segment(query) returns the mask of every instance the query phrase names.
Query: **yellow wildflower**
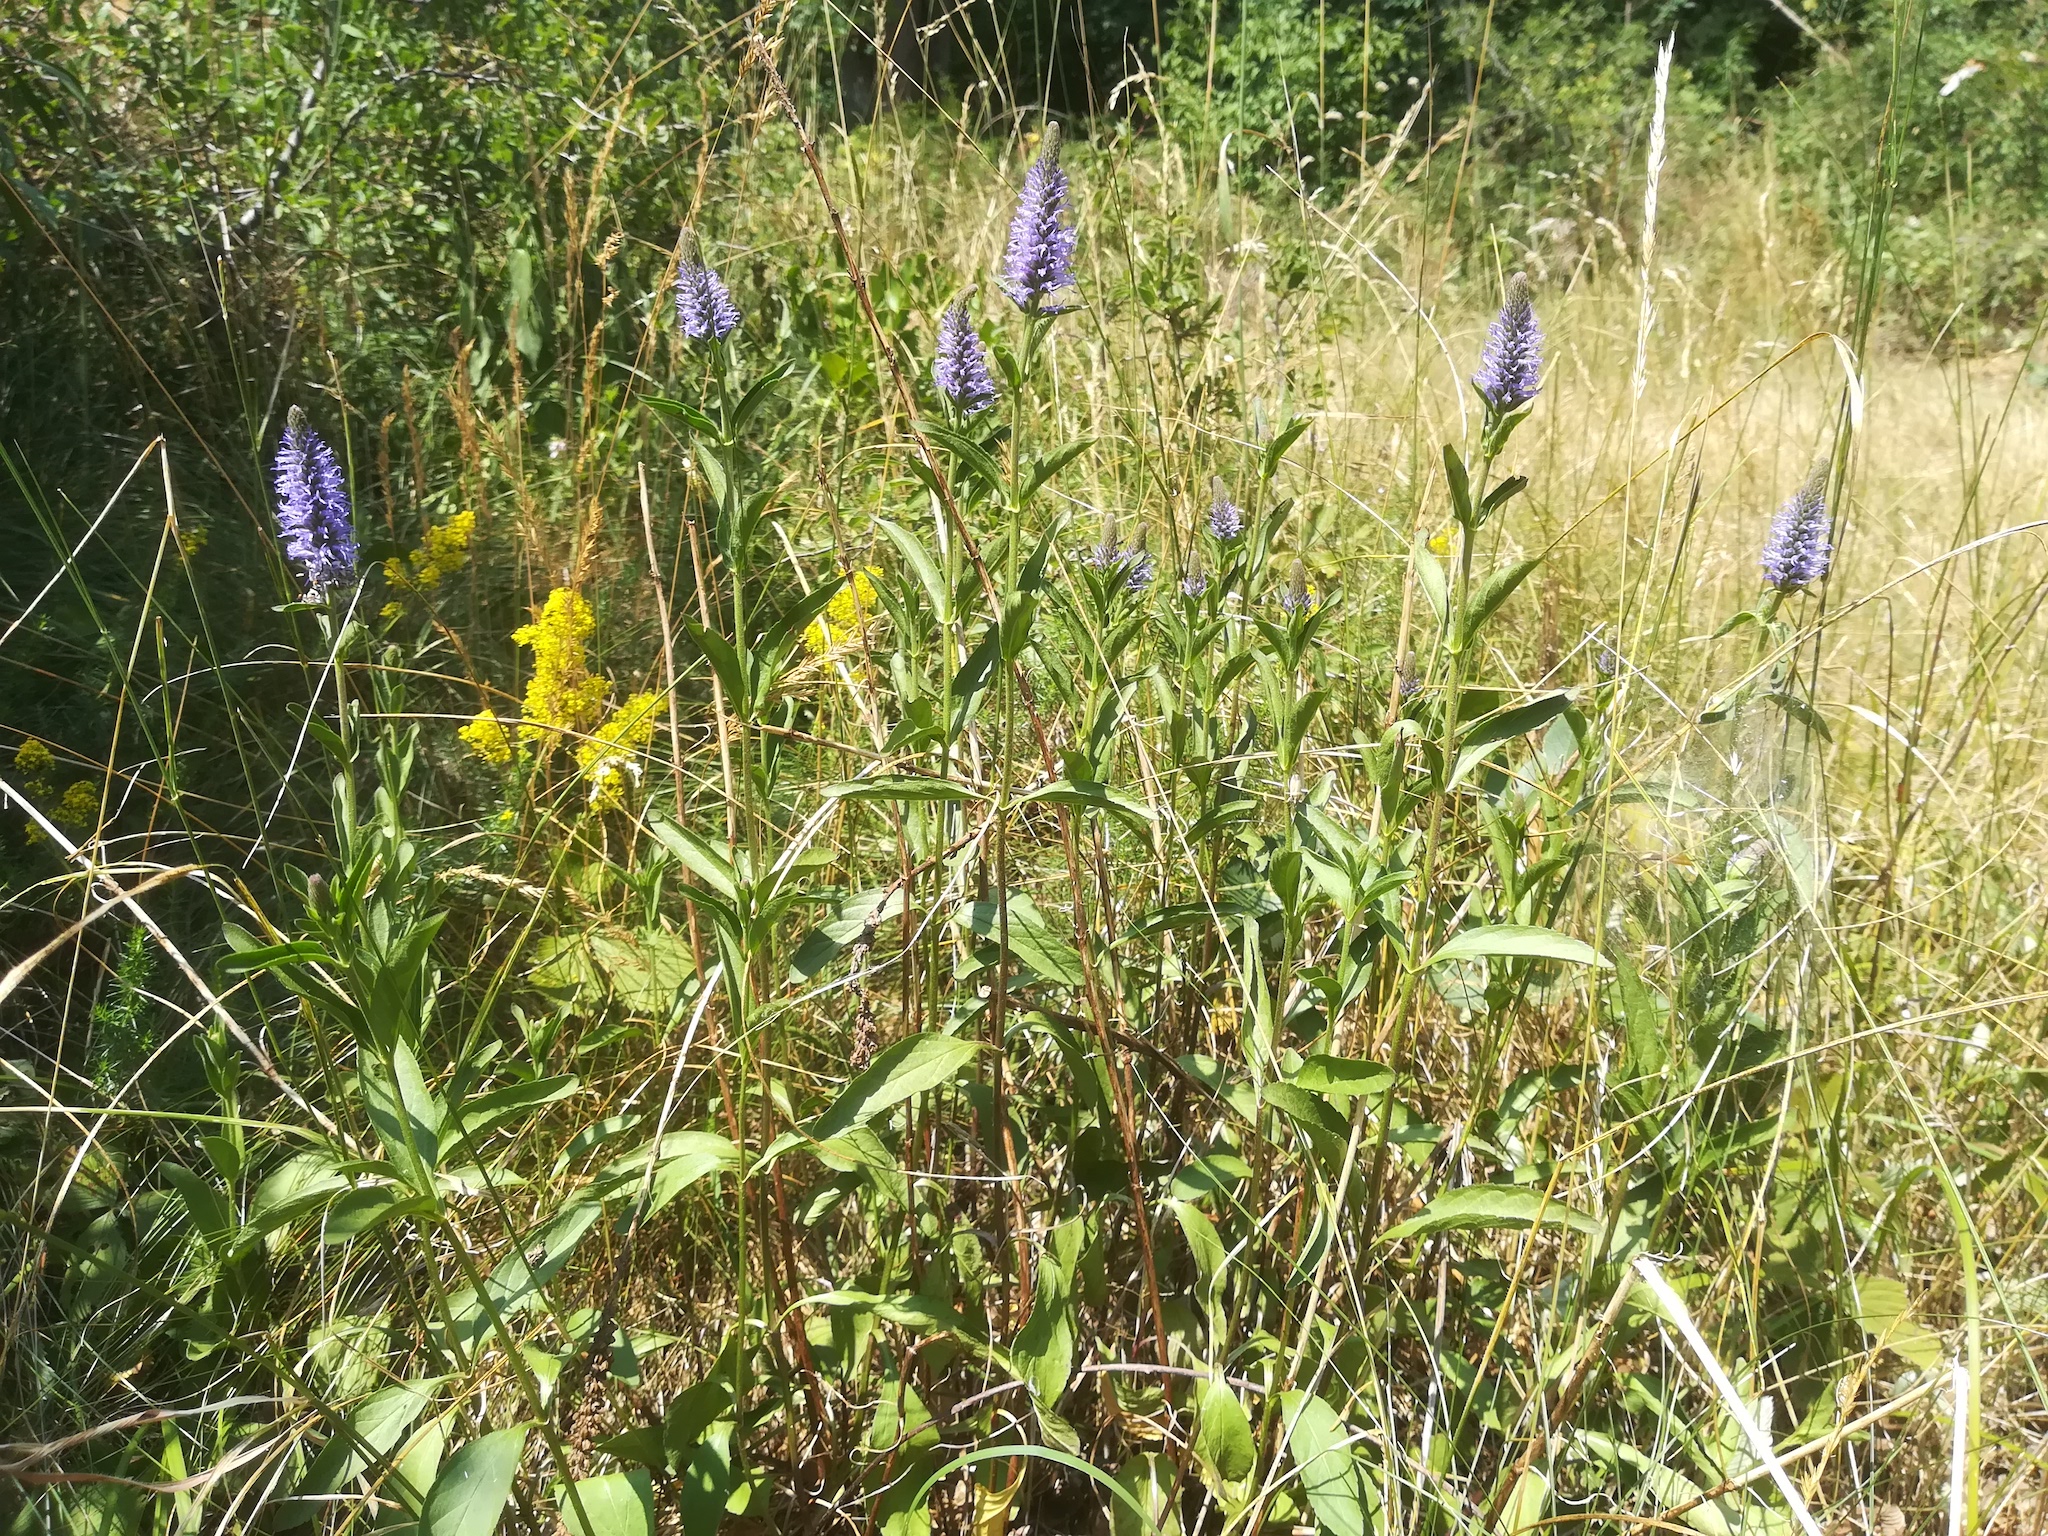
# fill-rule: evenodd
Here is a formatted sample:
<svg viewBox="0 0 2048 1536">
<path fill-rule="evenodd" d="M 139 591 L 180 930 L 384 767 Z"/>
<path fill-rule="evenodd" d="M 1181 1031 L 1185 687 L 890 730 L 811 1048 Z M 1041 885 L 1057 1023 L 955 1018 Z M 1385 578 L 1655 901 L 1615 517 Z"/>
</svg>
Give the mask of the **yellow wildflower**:
<svg viewBox="0 0 2048 1536">
<path fill-rule="evenodd" d="M 464 510 L 441 523 L 429 527 L 420 546 L 403 559 L 394 556 L 384 561 L 383 570 L 387 581 L 395 590 L 423 594 L 435 590 L 445 578 L 461 568 L 467 562 L 474 536 L 476 517 L 473 511 Z M 395 600 L 384 606 L 383 615 L 387 620 L 400 616 L 404 610 L 402 601 Z"/>
<path fill-rule="evenodd" d="M 178 542 L 182 553 L 188 557 L 194 556 L 208 545 L 209 534 L 207 527 L 202 524 L 181 528 L 178 534 Z"/>
<path fill-rule="evenodd" d="M 1448 522 L 1427 540 L 1427 548 L 1434 554 L 1440 557 L 1446 557 L 1450 554 L 1456 525 L 1452 522 Z"/>
<path fill-rule="evenodd" d="M 595 618 L 587 602 L 578 594 L 564 587 L 551 592 L 535 622 L 521 627 L 512 636 L 515 643 L 532 648 L 534 670 L 524 700 L 521 738 L 547 746 L 559 732 L 584 732 L 600 715 L 607 687 L 606 679 L 589 675 L 584 641 L 594 632 Z"/>
<path fill-rule="evenodd" d="M 608 720 L 576 748 L 577 763 L 590 785 L 589 794 L 591 807 L 599 811 L 621 807 L 641 778 L 640 755 L 651 743 L 661 696 L 644 691 L 628 698 Z"/>
<path fill-rule="evenodd" d="M 63 825 L 75 828 L 91 826 L 98 816 L 100 800 L 98 787 L 88 779 L 72 782 L 52 812 L 53 818 Z"/>
<path fill-rule="evenodd" d="M 504 767 L 512 761 L 513 753 L 511 738 L 503 722 L 491 710 L 483 710 L 457 732 L 458 736 L 479 757 L 493 766 Z"/>
<path fill-rule="evenodd" d="M 878 567 L 867 567 L 855 572 L 830 601 L 822 614 L 807 630 L 804 637 L 807 649 L 815 656 L 823 656 L 829 651 L 856 638 L 870 616 L 876 611 L 877 597 L 874 577 L 881 574 Z"/>
<path fill-rule="evenodd" d="M 38 794 L 47 793 L 44 777 L 55 765 L 55 758 L 49 747 L 39 739 L 31 736 L 24 740 L 16 750 L 13 760 L 14 767 L 32 793 Z"/>
</svg>

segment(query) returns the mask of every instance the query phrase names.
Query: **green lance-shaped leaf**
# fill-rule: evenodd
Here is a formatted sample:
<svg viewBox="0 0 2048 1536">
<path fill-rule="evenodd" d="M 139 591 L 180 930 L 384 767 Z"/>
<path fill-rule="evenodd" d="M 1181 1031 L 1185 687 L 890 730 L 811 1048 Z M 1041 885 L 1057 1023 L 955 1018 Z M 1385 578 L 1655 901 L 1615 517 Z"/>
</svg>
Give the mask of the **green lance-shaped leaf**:
<svg viewBox="0 0 2048 1536">
<path fill-rule="evenodd" d="M 349 1412 L 346 1431 L 335 1434 L 312 1460 L 294 1490 L 294 1497 L 279 1504 L 270 1523 L 274 1529 L 287 1529 L 301 1524 L 330 1507 L 322 1496 L 337 1493 L 371 1467 L 374 1461 L 388 1458 L 430 1403 L 445 1378 L 437 1376 L 408 1382 L 372 1393 Z"/>
<path fill-rule="evenodd" d="M 881 1052 L 870 1066 L 848 1083 L 830 1107 L 800 1132 L 787 1132 L 770 1145 L 755 1170 L 764 1169 L 786 1152 L 811 1142 L 828 1142 L 844 1136 L 902 1102 L 952 1080 L 984 1046 L 981 1042 L 935 1032 L 921 1032 L 899 1040 Z"/>
<path fill-rule="evenodd" d="M 915 534 L 888 519 L 876 518 L 873 524 L 884 533 L 924 590 L 934 613 L 943 619 L 951 616 L 951 607 L 947 582 L 931 552 Z"/>
<path fill-rule="evenodd" d="M 1249 1416 L 1233 1390 L 1221 1380 L 1209 1379 L 1202 1382 L 1196 1392 L 1197 1424 L 1195 1442 L 1196 1455 L 1213 1479 L 1236 1484 L 1249 1477 L 1256 1464 L 1256 1448 Z"/>
<path fill-rule="evenodd" d="M 1411 562 L 1416 578 L 1416 585 L 1427 603 L 1440 631 L 1447 630 L 1449 626 L 1450 596 L 1447 578 L 1442 564 L 1429 549 L 1426 536 L 1417 536 L 1411 552 Z"/>
<path fill-rule="evenodd" d="M 684 1536 L 714 1536 L 722 1519 L 732 1486 L 731 1443 L 734 1427 L 732 1421 L 720 1421 L 706 1432 L 683 1472 L 677 1497 Z"/>
<path fill-rule="evenodd" d="M 1020 500 L 1020 507 L 1029 505 L 1039 492 L 1059 471 L 1093 444 L 1094 438 L 1083 438 L 1066 445 L 1032 463 Z"/>
<path fill-rule="evenodd" d="M 444 1112 L 438 1100 L 427 1087 L 413 1051 L 402 1040 L 393 1044 L 389 1072 L 365 1065 L 361 1075 L 363 1099 L 368 1116 L 390 1160 L 419 1194 L 431 1197 L 434 1193 L 432 1174 L 438 1166 Z"/>
<path fill-rule="evenodd" d="M 1039 1262 L 1032 1311 L 1013 1342 L 1010 1354 L 1017 1376 L 1029 1386 L 1037 1403 L 1047 1408 L 1056 1407 L 1071 1375 L 1076 1341 L 1071 1269 L 1062 1265 L 1056 1252 L 1047 1252 Z"/>
<path fill-rule="evenodd" d="M 471 1343 L 483 1339 L 493 1326 L 492 1313 L 505 1320 L 533 1306 L 603 1213 L 601 1201 L 579 1196 L 522 1239 L 519 1247 L 499 1262 L 487 1277 L 481 1297 L 475 1287 L 464 1287 L 449 1298 L 449 1309 L 456 1325 Z"/>
<path fill-rule="evenodd" d="M 828 785 L 822 790 L 826 798 L 862 802 L 911 803 L 955 802 L 982 798 L 979 792 L 958 780 L 937 778 L 921 774 L 896 773 L 875 775 Z"/>
<path fill-rule="evenodd" d="M 1530 557 L 1490 574 L 1469 600 L 1460 625 L 1459 646 L 1464 649 L 1472 644 L 1488 621 L 1529 576 L 1543 563 L 1541 557 Z"/>
<path fill-rule="evenodd" d="M 1281 1394 L 1280 1407 L 1287 1430 L 1286 1441 L 1288 1455 L 1298 1470 L 1303 1492 L 1325 1536 L 1366 1536 L 1368 1527 L 1362 1482 L 1342 1420 L 1326 1401 L 1301 1390 Z"/>
<path fill-rule="evenodd" d="M 1389 1242 L 1451 1230 L 1531 1230 L 1539 1225 L 1564 1227 L 1591 1235 L 1601 1231 L 1600 1219 L 1565 1204 L 1562 1200 L 1531 1187 L 1487 1184 L 1447 1190 L 1432 1198 L 1420 1213 L 1388 1229 L 1379 1240 Z"/>
<path fill-rule="evenodd" d="M 1260 470 L 1262 480 L 1270 481 L 1278 471 L 1279 465 L 1290 448 L 1312 424 L 1310 418 L 1294 417 L 1281 426 L 1261 453 Z"/>
<path fill-rule="evenodd" d="M 651 1476 L 643 1469 L 582 1479 L 561 1499 L 561 1519 L 572 1536 L 653 1536 L 655 1516 Z"/>
<path fill-rule="evenodd" d="M 1009 951 L 1045 980 L 1076 988 L 1085 980 L 1078 952 L 1054 932 L 1034 902 L 1021 892 L 1011 892 L 1008 899 L 1007 925 L 998 902 L 991 901 L 968 903 L 954 919 L 979 937 L 1001 941 L 1006 926 Z"/>
<path fill-rule="evenodd" d="M 1464 929 L 1439 946 L 1426 962 L 1432 965 L 1457 960 L 1487 957 L 1545 959 L 1569 963 L 1607 967 L 1611 964 L 1587 943 L 1544 927 L 1521 925 L 1487 925 Z"/>
<path fill-rule="evenodd" d="M 1458 757 L 1447 786 L 1455 785 L 1503 744 L 1541 728 L 1562 715 L 1572 707 L 1574 700 L 1568 692 L 1560 691 L 1490 714 L 1474 724 L 1462 738 Z"/>
<path fill-rule="evenodd" d="M 1118 816 L 1142 836 L 1149 838 L 1153 813 L 1143 802 L 1102 782 L 1064 776 L 1017 797 L 1019 803 L 1051 803 L 1084 810 L 1105 811 Z"/>
<path fill-rule="evenodd" d="M 422 1517 L 420 1536 L 493 1536 L 509 1497 L 531 1426 L 522 1424 L 485 1435 L 459 1449 L 438 1475 L 428 1495 Z"/>
<path fill-rule="evenodd" d="M 1446 443 L 1443 448 L 1443 459 L 1449 492 L 1452 500 L 1454 517 L 1469 528 L 1477 522 L 1471 496 L 1468 471 L 1462 457 L 1452 445 Z"/>
<path fill-rule="evenodd" d="M 717 436 L 718 424 L 712 417 L 693 404 L 664 397 L 650 396 L 643 399 L 643 404 L 660 414 L 682 422 L 693 431 L 711 436 Z"/>
</svg>

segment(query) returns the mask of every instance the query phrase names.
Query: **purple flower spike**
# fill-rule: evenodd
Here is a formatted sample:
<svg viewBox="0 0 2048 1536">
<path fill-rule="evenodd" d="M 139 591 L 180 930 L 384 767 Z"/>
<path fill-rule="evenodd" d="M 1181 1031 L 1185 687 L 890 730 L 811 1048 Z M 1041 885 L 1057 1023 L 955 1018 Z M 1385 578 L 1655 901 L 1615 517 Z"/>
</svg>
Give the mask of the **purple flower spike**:
<svg viewBox="0 0 2048 1536">
<path fill-rule="evenodd" d="M 684 254 L 679 264 L 675 284 L 675 303 L 679 328 L 689 341 L 721 341 L 738 326 L 741 317 L 725 284 L 716 271 L 704 263 L 698 251 L 694 235 L 686 234 Z"/>
<path fill-rule="evenodd" d="M 1831 566 L 1833 550 L 1829 537 L 1830 521 L 1826 500 L 1827 464 L 1820 464 L 1775 516 L 1759 561 L 1767 585 L 1787 594 L 1824 581 Z"/>
<path fill-rule="evenodd" d="M 1071 262 L 1078 231 L 1063 222 L 1069 194 L 1068 177 L 1059 165 L 1060 139 L 1057 125 L 1048 125 L 1041 150 L 1027 172 L 1009 232 L 1004 265 L 1004 290 L 1021 309 L 1031 313 L 1057 312 L 1048 302 L 1061 290 L 1074 284 Z"/>
<path fill-rule="evenodd" d="M 1533 401 L 1540 388 L 1543 358 L 1543 334 L 1534 310 L 1526 277 L 1518 272 L 1508 279 L 1504 301 L 1489 333 L 1478 372 L 1472 377 L 1474 386 L 1495 412 L 1505 415 Z"/>
<path fill-rule="evenodd" d="M 1141 591 L 1150 586 L 1155 578 L 1156 571 L 1154 558 L 1139 544 L 1123 553 L 1128 564 L 1125 573 L 1125 582 L 1127 589 L 1134 592 Z"/>
<path fill-rule="evenodd" d="M 1192 599 L 1198 599 L 1206 593 L 1208 586 L 1208 575 L 1197 567 L 1182 577 L 1180 584 L 1180 590 L 1183 596 Z"/>
<path fill-rule="evenodd" d="M 1227 543 L 1239 537 L 1244 527 L 1244 512 L 1227 494 L 1220 477 L 1212 477 L 1213 500 L 1208 516 L 1209 531 L 1218 541 Z"/>
<path fill-rule="evenodd" d="M 359 558 L 352 526 L 351 509 L 344 478 L 336 457 L 322 438 L 307 425 L 303 410 L 293 405 L 275 458 L 274 477 L 278 523 L 286 554 L 303 581 L 308 598 L 317 598 L 354 580 Z"/>
<path fill-rule="evenodd" d="M 943 314 L 939 328 L 933 370 L 935 384 L 964 416 L 972 416 L 993 404 L 998 395 L 978 333 L 970 319 L 965 300 L 956 300 Z"/>
</svg>

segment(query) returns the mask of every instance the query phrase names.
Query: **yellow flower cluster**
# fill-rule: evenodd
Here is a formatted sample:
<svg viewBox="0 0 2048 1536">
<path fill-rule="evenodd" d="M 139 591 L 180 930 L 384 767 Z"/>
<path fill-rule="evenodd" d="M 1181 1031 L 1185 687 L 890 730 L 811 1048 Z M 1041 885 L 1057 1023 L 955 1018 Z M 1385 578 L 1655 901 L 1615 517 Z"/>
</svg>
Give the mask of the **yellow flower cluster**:
<svg viewBox="0 0 2048 1536">
<path fill-rule="evenodd" d="M 422 544 L 403 559 L 395 556 L 384 561 L 383 572 L 393 590 L 423 595 L 437 589 L 443 580 L 466 565 L 475 533 L 476 513 L 466 510 L 427 530 Z M 395 598 L 382 609 L 382 616 L 389 621 L 404 614 L 404 602 Z"/>
<path fill-rule="evenodd" d="M 513 758 L 512 741 L 503 721 L 491 711 L 484 709 L 458 731 L 458 737 L 480 757 L 494 766 L 501 767 L 509 765 Z"/>
<path fill-rule="evenodd" d="M 568 588 L 551 591 L 535 621 L 513 632 L 513 640 L 533 651 L 533 669 L 517 728 L 519 740 L 536 745 L 544 759 L 562 737 L 574 737 L 577 767 L 589 786 L 589 805 L 599 811 L 623 807 L 641 779 L 641 756 L 651 743 L 661 695 L 637 692 L 607 716 L 604 704 L 611 680 L 590 672 L 585 643 L 595 630 L 595 617 L 585 599 Z M 457 735 L 479 758 L 494 766 L 505 767 L 515 759 L 515 744 L 508 721 L 485 709 L 460 728 Z"/>
<path fill-rule="evenodd" d="M 533 650 L 533 674 L 524 698 L 521 739 L 546 746 L 561 732 L 582 733 L 595 724 L 601 713 L 608 686 L 606 678 L 589 674 L 585 643 L 595 628 L 595 618 L 587 602 L 576 592 L 560 587 L 550 593 L 536 621 L 513 632 L 513 642 Z"/>
<path fill-rule="evenodd" d="M 855 572 L 830 601 L 824 611 L 805 632 L 806 647 L 813 656 L 821 656 L 857 638 L 865 624 L 876 610 L 877 596 L 874 577 L 881 574 L 879 568 L 867 567 Z"/>
<path fill-rule="evenodd" d="M 100 804 L 99 788 L 89 780 L 79 780 L 71 784 L 51 813 L 53 818 L 61 824 L 73 828 L 83 828 L 91 826 L 97 818 Z"/>
<path fill-rule="evenodd" d="M 28 737 L 16 750 L 13 760 L 16 771 L 22 776 L 24 788 L 33 796 L 40 798 L 48 793 L 47 775 L 55 765 L 55 756 L 45 743 L 34 737 Z"/>
<path fill-rule="evenodd" d="M 587 739 L 576 748 L 577 763 L 589 784 L 589 798 L 593 810 L 619 809 L 641 778 L 640 755 L 651 743 L 660 695 L 643 691 L 630 697 Z"/>
</svg>

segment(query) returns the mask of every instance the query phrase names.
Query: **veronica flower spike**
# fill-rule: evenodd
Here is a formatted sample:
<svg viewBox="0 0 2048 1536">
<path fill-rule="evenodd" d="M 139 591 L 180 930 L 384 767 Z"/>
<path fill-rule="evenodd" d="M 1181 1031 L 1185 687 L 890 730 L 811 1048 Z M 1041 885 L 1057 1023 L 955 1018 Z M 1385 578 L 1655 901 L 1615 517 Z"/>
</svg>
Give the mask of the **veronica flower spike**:
<svg viewBox="0 0 2048 1536">
<path fill-rule="evenodd" d="M 1526 276 L 1518 272 L 1509 277 L 1502 306 L 1490 329 L 1479 368 L 1471 381 L 1494 414 L 1505 416 L 1530 403 L 1540 390 L 1543 359 L 1543 334 L 1534 309 Z"/>
<path fill-rule="evenodd" d="M 722 340 L 739 325 L 740 315 L 727 287 L 717 272 L 703 261 L 694 234 L 686 230 L 684 240 L 684 253 L 679 263 L 675 284 L 675 305 L 679 328 L 684 337 L 693 342 Z"/>
<path fill-rule="evenodd" d="M 944 311 L 939 326 L 933 370 L 934 384 L 964 417 L 976 414 L 994 403 L 998 395 L 978 333 L 973 324 L 964 300 L 957 300 Z"/>
<path fill-rule="evenodd" d="M 1042 147 L 1027 172 L 1009 231 L 1004 263 L 1004 291 L 1022 309 L 1031 314 L 1058 313 L 1050 302 L 1060 290 L 1073 285 L 1072 257 L 1079 232 L 1065 222 L 1070 183 L 1059 163 L 1061 141 L 1056 123 L 1046 128 Z"/>
<path fill-rule="evenodd" d="M 1759 559 L 1766 584 L 1780 593 L 1791 593 L 1822 582 L 1831 568 L 1833 549 L 1829 538 L 1830 520 L 1826 500 L 1827 464 L 1821 463 L 1776 514 Z"/>
<path fill-rule="evenodd" d="M 316 600 L 354 580 L 359 560 L 348 494 L 340 465 L 328 444 L 308 425 L 302 408 L 291 407 L 273 466 L 278 526 L 287 557 L 303 582 L 307 598 Z"/>
<path fill-rule="evenodd" d="M 1211 477 L 1212 501 L 1208 517 L 1208 525 L 1211 535 L 1220 542 L 1228 543 L 1239 537 L 1244 527 L 1244 512 L 1229 496 L 1220 477 Z"/>
</svg>

